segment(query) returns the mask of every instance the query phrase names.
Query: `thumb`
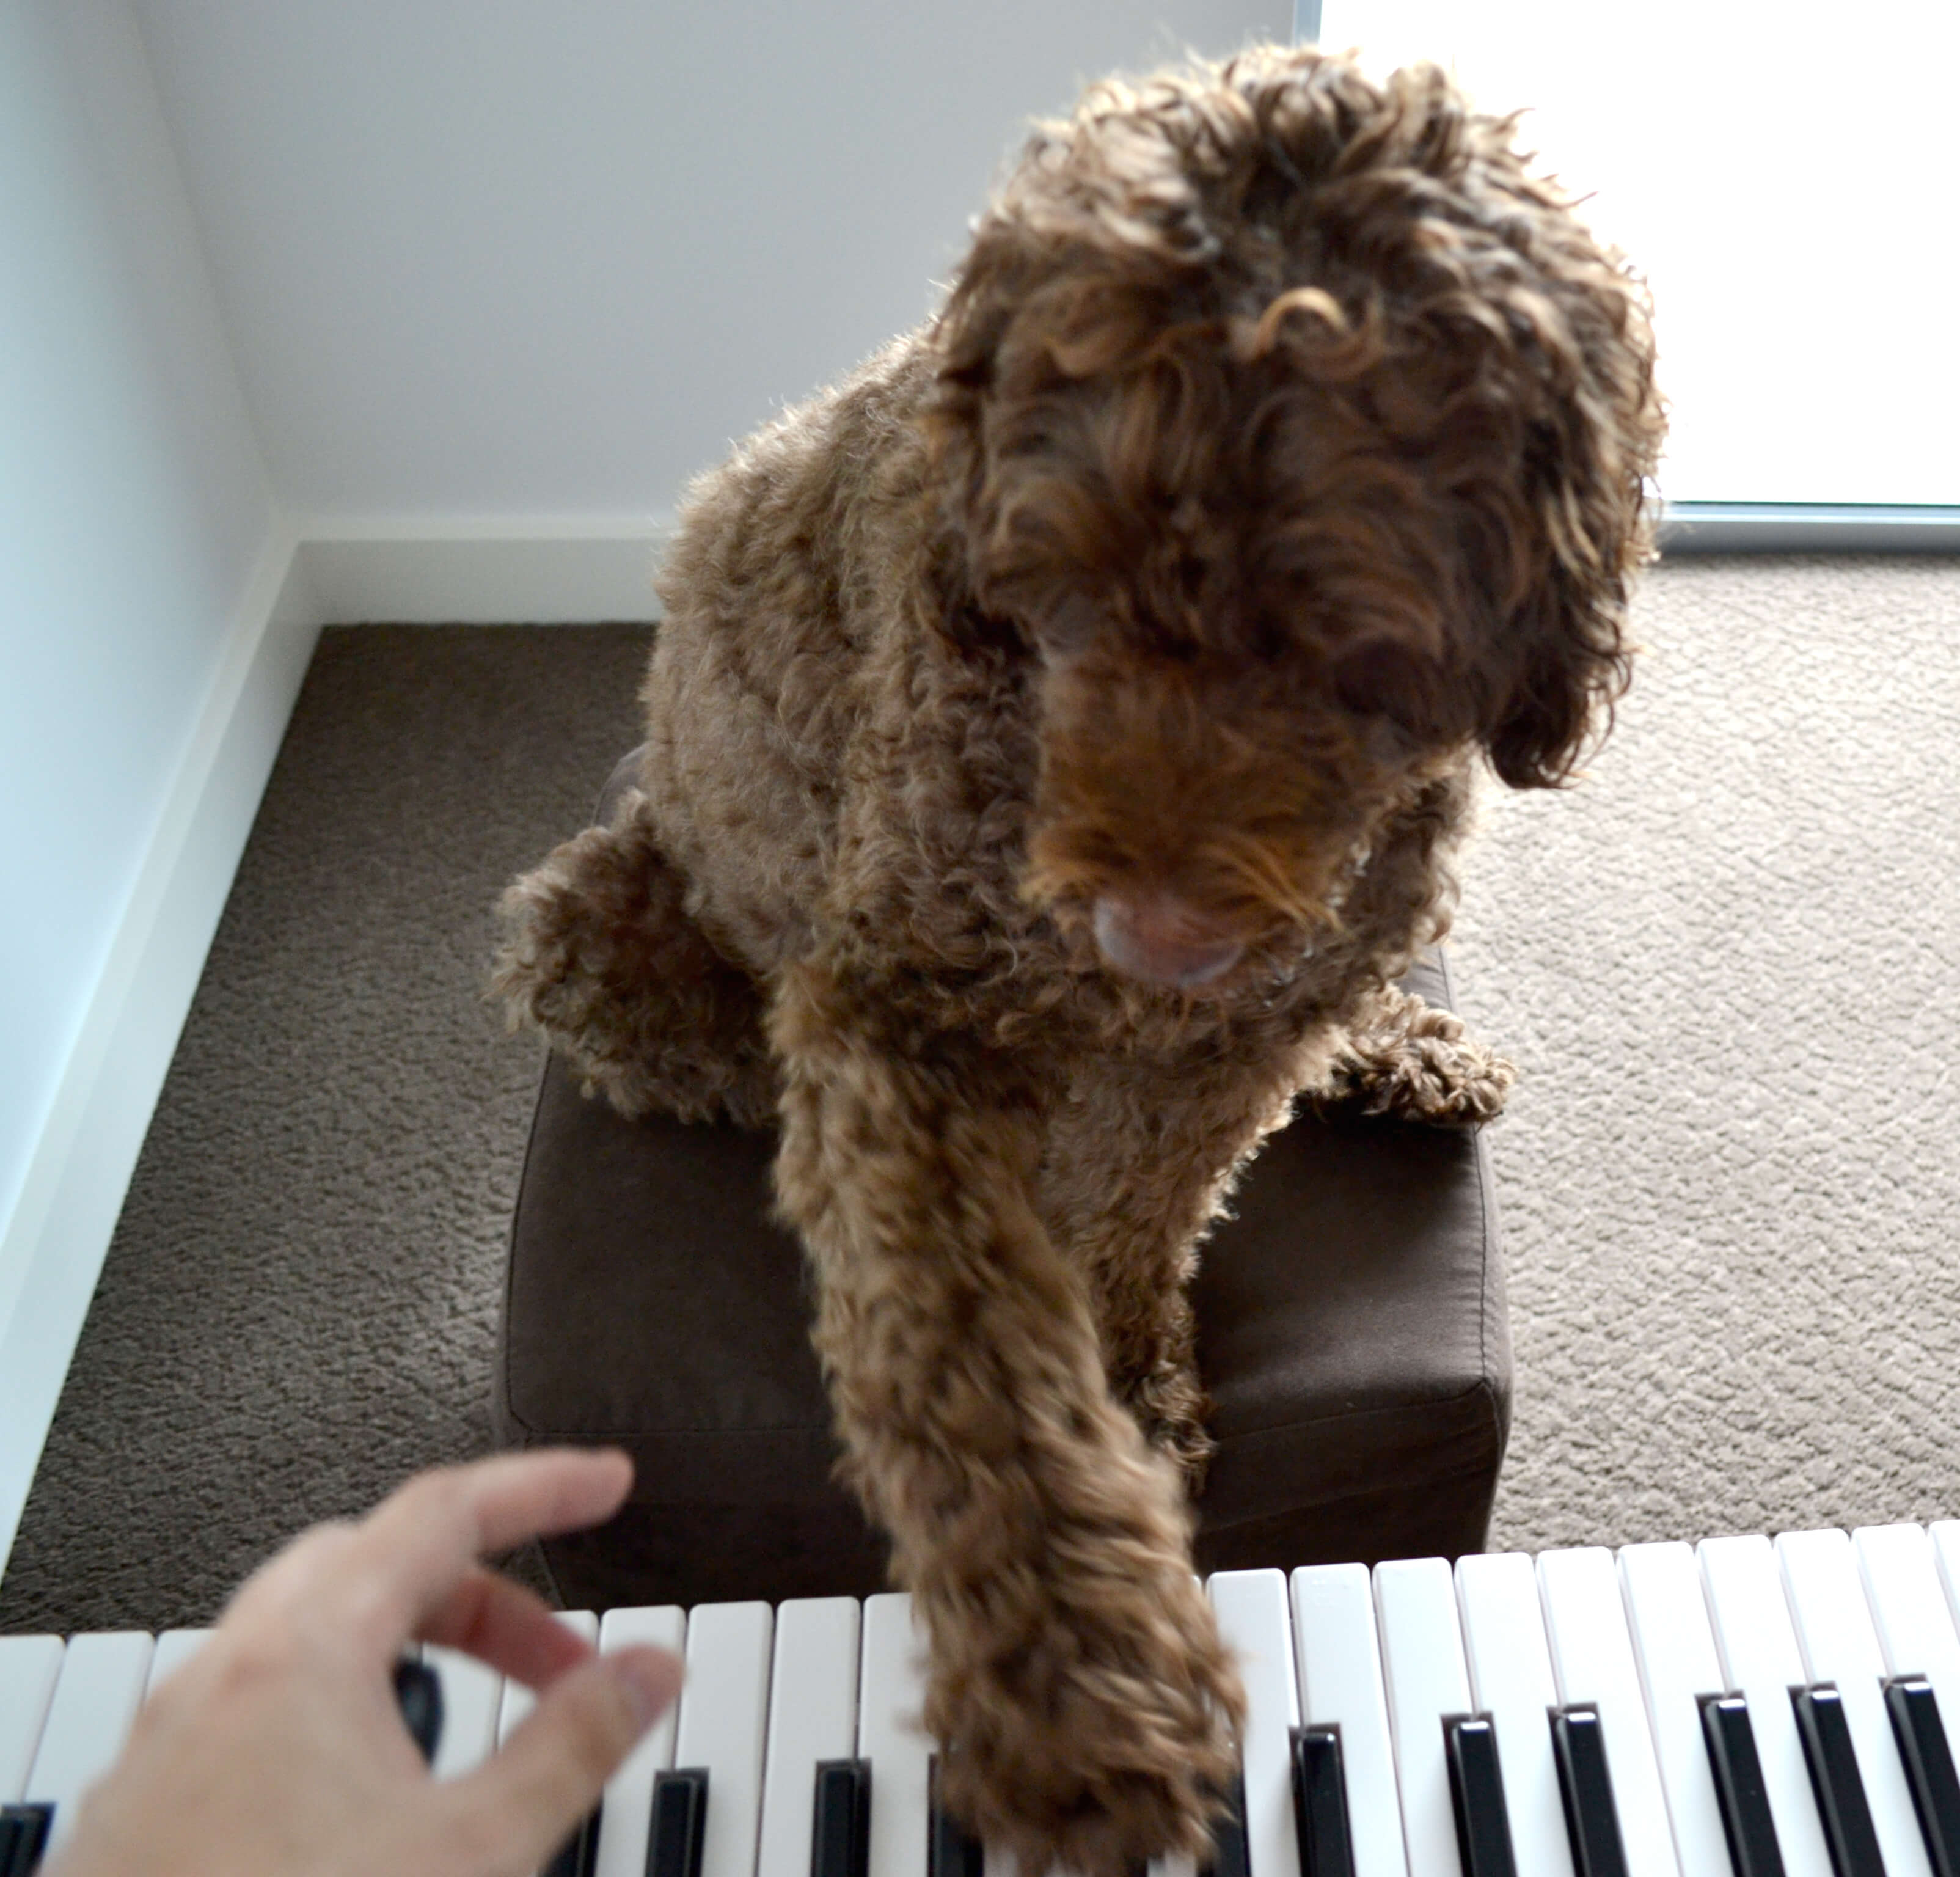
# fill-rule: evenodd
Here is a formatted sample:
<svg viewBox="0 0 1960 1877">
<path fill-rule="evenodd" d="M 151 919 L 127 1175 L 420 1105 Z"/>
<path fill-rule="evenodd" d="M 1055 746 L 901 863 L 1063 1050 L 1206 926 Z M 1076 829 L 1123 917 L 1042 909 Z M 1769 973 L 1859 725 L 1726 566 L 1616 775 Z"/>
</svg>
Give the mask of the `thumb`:
<svg viewBox="0 0 1960 1877">
<path fill-rule="evenodd" d="M 593 1658 L 562 1675 L 543 1692 L 534 1709 L 493 1758 L 450 1787 L 455 1799 L 517 1872 L 529 1872 L 539 1866 L 598 1801 L 606 1780 L 679 1693 L 682 1672 L 680 1660 L 663 1650 L 638 1646 Z"/>
</svg>

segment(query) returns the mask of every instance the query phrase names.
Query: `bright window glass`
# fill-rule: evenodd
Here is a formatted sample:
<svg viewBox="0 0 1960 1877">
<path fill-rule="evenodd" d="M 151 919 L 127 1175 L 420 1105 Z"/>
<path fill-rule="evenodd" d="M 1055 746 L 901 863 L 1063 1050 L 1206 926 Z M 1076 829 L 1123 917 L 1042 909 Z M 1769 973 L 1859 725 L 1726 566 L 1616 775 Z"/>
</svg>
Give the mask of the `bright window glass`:
<svg viewBox="0 0 1960 1877">
<path fill-rule="evenodd" d="M 1583 212 L 1631 256 L 1652 284 L 1672 425 L 1662 489 L 1673 501 L 1960 504 L 1960 5 L 1887 0 L 1854 7 L 1715 4 L 1606 7 L 1551 0 L 1324 0 L 1320 44 L 1357 49 L 1373 72 L 1424 57 L 1449 66 L 1481 107 L 1498 111 L 1528 107 L 1520 135 L 1571 187 L 1592 195 Z"/>
</svg>

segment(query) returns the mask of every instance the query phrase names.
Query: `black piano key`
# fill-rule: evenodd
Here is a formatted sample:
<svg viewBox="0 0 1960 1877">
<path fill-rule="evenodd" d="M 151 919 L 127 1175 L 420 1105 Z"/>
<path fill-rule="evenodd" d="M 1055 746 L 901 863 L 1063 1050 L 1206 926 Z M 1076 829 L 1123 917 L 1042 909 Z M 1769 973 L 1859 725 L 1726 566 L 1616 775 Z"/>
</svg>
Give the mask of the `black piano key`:
<svg viewBox="0 0 1960 1877">
<path fill-rule="evenodd" d="M 1904 1675 L 1890 1678 L 1884 1684 L 1886 1703 L 1935 1877 L 1960 1877 L 1960 1786 L 1933 1686 L 1921 1675 Z"/>
<path fill-rule="evenodd" d="M 868 1761 L 853 1759 L 820 1761 L 816 1767 L 810 1877 L 865 1877 L 868 1866 L 870 1770 Z"/>
<path fill-rule="evenodd" d="M 1201 1877 L 1251 1877 L 1249 1850 L 1246 1823 L 1246 1804 L 1242 1775 L 1234 1773 L 1225 1793 L 1226 1807 L 1223 1815 L 1214 1821 L 1212 1853 L 1209 1860 L 1201 1867 Z"/>
<path fill-rule="evenodd" d="M 1293 1794 L 1303 1877 L 1354 1877 L 1351 1834 L 1339 1726 L 1331 1724 L 1293 1729 L 1291 1734 Z"/>
<path fill-rule="evenodd" d="M 1783 1868 L 1746 1701 L 1738 1694 L 1703 1697 L 1700 1704 L 1703 1732 L 1735 1877 L 1783 1877 Z"/>
<path fill-rule="evenodd" d="M 1596 1706 L 1576 1704 L 1551 1710 L 1551 1720 L 1554 1757 L 1577 1877 L 1628 1877 L 1599 1716 Z"/>
<path fill-rule="evenodd" d="M 51 1833 L 53 1807 L 46 1803 L 10 1804 L 0 1808 L 0 1877 L 30 1877 L 37 1869 Z"/>
<path fill-rule="evenodd" d="M 929 1760 L 928 1877 L 985 1877 L 985 1846 L 966 1830 L 940 1802 L 940 1761 L 936 1754 Z"/>
<path fill-rule="evenodd" d="M 1501 1776 L 1494 1726 L 1488 1713 L 1448 1716 L 1443 1722 L 1446 1761 L 1463 1877 L 1516 1877 L 1516 1865 Z"/>
<path fill-rule="evenodd" d="M 1834 1683 L 1822 1683 L 1790 1690 L 1799 1730 L 1835 1877 L 1885 1877 L 1884 1866 L 1840 1692 Z"/>
<path fill-rule="evenodd" d="M 433 1668 L 421 1662 L 403 1658 L 395 1664 L 393 1678 L 396 1697 L 405 1726 L 415 1742 L 425 1761 L 432 1764 L 439 1745 L 444 1719 L 443 1697 L 440 1677 Z"/>
<path fill-rule="evenodd" d="M 644 1877 L 699 1877 L 708 1796 L 708 1770 L 691 1768 L 661 1772 L 655 1777 Z"/>
</svg>

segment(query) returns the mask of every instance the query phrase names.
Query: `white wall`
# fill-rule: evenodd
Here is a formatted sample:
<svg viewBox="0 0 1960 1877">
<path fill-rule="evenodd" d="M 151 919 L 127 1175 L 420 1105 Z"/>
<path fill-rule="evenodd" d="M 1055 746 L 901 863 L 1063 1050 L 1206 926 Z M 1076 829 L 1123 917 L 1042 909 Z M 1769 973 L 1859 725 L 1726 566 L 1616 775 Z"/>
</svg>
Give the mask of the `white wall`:
<svg viewBox="0 0 1960 1877">
<path fill-rule="evenodd" d="M 0 1221 L 8 1215 L 218 660 L 225 635 L 275 524 L 272 498 L 219 326 L 133 21 L 114 0 L 3 0 L 0 21 L 0 844 L 9 908 L 0 931 Z"/>
<path fill-rule="evenodd" d="M 998 163 L 1030 116 L 1064 109 L 1087 78 L 1290 32 L 1291 0 L 995 0 L 978 5 L 862 0 L 724 5 L 676 0 L 137 0 L 277 488 L 308 530 L 441 532 L 457 522 L 616 518 L 625 533 L 670 511 L 683 482 L 783 402 L 801 397 L 923 316 Z"/>
<path fill-rule="evenodd" d="M 3 1557 L 143 1133 L 311 641 L 297 592 L 278 606 L 293 543 L 275 502 L 208 282 L 135 22 L 125 0 L 0 0 L 0 1557 Z"/>
</svg>

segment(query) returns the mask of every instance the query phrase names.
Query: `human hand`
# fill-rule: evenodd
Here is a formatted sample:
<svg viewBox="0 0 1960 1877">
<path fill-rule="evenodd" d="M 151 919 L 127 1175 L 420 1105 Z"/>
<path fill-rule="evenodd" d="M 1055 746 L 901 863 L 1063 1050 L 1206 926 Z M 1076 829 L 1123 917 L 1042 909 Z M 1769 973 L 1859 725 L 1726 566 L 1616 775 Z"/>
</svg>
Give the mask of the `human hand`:
<svg viewBox="0 0 1960 1877">
<path fill-rule="evenodd" d="M 233 1599 L 213 1636 L 141 1710 L 121 1759 L 80 1803 L 74 1830 L 45 1877 L 529 1877 L 597 1802 L 606 1779 L 679 1689 L 682 1665 L 665 1651 L 636 1647 L 600 1658 L 530 1592 L 482 1567 L 480 1554 L 609 1517 L 631 1484 L 632 1465 L 623 1453 L 562 1449 L 499 1458 L 417 1476 L 360 1522 L 326 1524 L 303 1535 L 249 1580 Z M 463 1649 L 541 1693 L 537 1707 L 500 1751 L 473 1773 L 436 1782 L 401 1720 L 391 1674 L 404 1646 L 416 1638 Z"/>
</svg>

